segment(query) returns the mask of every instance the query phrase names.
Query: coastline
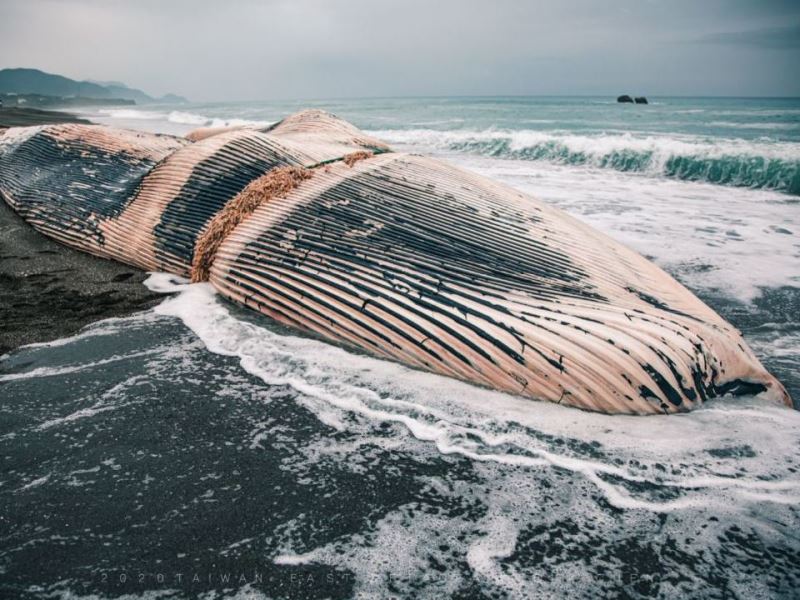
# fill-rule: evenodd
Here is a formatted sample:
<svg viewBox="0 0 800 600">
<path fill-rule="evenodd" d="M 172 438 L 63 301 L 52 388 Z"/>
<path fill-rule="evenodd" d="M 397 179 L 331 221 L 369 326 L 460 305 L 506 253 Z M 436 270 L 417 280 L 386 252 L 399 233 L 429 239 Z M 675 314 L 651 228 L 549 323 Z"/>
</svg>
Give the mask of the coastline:
<svg viewBox="0 0 800 600">
<path fill-rule="evenodd" d="M 31 126 L 61 123 L 76 123 L 89 124 L 90 121 L 68 112 L 44 110 L 29 108 L 4 108 L 0 107 L 0 129 L 11 127 Z"/>
<path fill-rule="evenodd" d="M 152 307 L 163 299 L 163 295 L 151 292 L 142 283 L 148 275 L 135 268 L 70 249 L 37 232 L 12 210 L 4 201 L 0 199 L 0 322 L 4 323 L 0 335 L 0 356 L 26 344 L 51 341 L 75 333 L 90 323 L 107 318 L 124 316 Z M 0 109 L 0 127 L 37 125 L 64 122 L 88 122 L 69 113 L 28 109 Z"/>
</svg>

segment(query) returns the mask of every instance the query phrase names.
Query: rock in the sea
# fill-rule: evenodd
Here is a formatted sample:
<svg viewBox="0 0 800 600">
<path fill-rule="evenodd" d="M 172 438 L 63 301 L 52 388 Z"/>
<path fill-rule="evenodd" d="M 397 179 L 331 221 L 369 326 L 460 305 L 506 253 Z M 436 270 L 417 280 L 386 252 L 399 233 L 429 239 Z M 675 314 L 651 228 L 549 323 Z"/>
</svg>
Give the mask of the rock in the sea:
<svg viewBox="0 0 800 600">
<path fill-rule="evenodd" d="M 648 101 L 646 97 L 642 96 L 635 97 L 635 98 L 628 95 L 622 95 L 617 97 L 617 103 L 627 103 L 644 104 L 648 104 Z"/>
</svg>

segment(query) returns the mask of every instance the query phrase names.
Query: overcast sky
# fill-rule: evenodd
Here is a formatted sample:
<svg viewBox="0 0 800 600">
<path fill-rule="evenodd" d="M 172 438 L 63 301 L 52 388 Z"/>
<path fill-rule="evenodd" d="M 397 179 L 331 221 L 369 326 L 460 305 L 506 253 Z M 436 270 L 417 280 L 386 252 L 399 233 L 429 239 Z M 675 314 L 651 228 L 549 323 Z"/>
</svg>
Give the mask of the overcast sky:
<svg viewBox="0 0 800 600">
<path fill-rule="evenodd" d="M 431 95 L 574 94 L 717 95 L 800 95 L 800 0 L 329 0 L 138 0 L 0 0 L 0 67 L 33 67 L 78 79 L 119 80 L 157 96 L 170 91 L 197 101 Z"/>
</svg>

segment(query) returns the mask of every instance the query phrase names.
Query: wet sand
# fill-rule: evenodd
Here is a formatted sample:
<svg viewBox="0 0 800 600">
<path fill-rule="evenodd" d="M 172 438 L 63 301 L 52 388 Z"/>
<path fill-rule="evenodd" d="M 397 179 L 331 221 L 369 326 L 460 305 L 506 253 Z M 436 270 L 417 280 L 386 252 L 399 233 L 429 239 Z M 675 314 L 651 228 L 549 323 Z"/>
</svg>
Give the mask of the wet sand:
<svg viewBox="0 0 800 600">
<path fill-rule="evenodd" d="M 141 282 L 148 276 L 135 268 L 75 251 L 43 236 L 22 220 L 4 201 L 0 200 L 0 324 L 0 355 L 22 345 L 53 340 L 76 332 L 89 323 L 105 318 L 127 315 L 150 307 L 162 300 L 163 295 L 150 292 Z M 0 127 L 60 122 L 76 122 L 77 118 L 65 113 L 24 109 L 0 109 Z"/>
</svg>

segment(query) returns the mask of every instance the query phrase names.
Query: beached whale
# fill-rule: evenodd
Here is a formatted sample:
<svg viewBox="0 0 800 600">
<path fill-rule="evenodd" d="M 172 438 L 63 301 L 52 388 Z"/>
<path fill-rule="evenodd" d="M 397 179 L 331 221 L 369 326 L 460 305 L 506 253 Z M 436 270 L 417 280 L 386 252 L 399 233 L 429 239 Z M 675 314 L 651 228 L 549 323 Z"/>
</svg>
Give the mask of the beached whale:
<svg viewBox="0 0 800 600">
<path fill-rule="evenodd" d="M 265 129 L 202 130 L 182 138 L 87 125 L 70 124 L 10 129 L 0 136 L 0 195 L 33 227 L 66 245 L 148 270 L 168 272 L 211 283 L 221 295 L 287 324 L 407 365 L 519 395 L 607 413 L 670 413 L 688 410 L 723 394 L 754 394 L 791 405 L 785 389 L 763 367 L 735 329 L 679 283 L 645 258 L 561 211 L 506 186 L 427 157 L 396 152 L 342 120 L 321 111 L 304 111 Z"/>
</svg>

